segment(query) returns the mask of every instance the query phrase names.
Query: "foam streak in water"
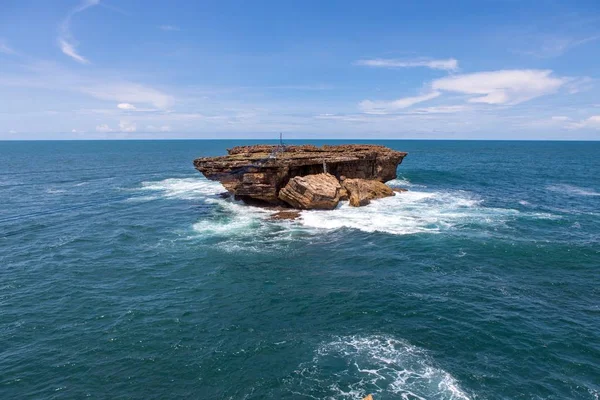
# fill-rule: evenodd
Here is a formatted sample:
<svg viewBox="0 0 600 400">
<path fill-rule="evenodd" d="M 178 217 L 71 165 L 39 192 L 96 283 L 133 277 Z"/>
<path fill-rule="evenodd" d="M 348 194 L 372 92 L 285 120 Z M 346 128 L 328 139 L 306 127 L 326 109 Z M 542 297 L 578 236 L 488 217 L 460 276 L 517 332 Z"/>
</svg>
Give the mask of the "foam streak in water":
<svg viewBox="0 0 600 400">
<path fill-rule="evenodd" d="M 546 188 L 547 190 L 555 192 L 564 193 L 568 195 L 575 196 L 600 196 L 600 193 L 591 189 L 585 188 L 567 184 L 557 184 L 555 185 L 551 185 Z"/>
</svg>

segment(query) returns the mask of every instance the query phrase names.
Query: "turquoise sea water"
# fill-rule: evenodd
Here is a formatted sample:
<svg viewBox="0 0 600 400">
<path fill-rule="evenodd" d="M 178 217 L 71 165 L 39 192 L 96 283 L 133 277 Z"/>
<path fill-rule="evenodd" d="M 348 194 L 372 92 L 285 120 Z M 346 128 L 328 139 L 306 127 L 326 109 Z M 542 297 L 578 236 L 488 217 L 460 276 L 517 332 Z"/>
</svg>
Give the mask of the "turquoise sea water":
<svg viewBox="0 0 600 400">
<path fill-rule="evenodd" d="M 371 392 L 378 399 L 598 399 L 600 395 L 600 143 L 558 142 L 385 141 L 377 142 L 409 153 L 392 184 L 410 191 L 356 210 L 345 206 L 330 212 L 305 212 L 297 222 L 271 222 L 266 211 L 219 198 L 220 184 L 205 180 L 191 165 L 195 157 L 224 154 L 236 141 L 109 141 L 103 142 L 0 142 L 0 398 L 76 399 L 80 398 L 125 399 L 199 398 L 206 399 L 358 399 Z"/>
</svg>

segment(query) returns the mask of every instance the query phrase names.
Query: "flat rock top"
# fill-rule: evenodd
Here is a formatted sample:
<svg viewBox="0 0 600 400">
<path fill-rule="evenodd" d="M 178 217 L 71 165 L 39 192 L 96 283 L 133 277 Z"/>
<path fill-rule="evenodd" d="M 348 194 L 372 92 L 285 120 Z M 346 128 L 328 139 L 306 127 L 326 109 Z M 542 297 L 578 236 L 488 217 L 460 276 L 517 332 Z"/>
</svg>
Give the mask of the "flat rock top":
<svg viewBox="0 0 600 400">
<path fill-rule="evenodd" d="M 210 162 L 231 162 L 236 164 L 240 162 L 249 161 L 266 160 L 271 155 L 276 153 L 277 163 L 282 164 L 289 162 L 296 162 L 304 160 L 343 161 L 349 161 L 361 159 L 368 159 L 378 157 L 397 157 L 402 158 L 408 154 L 396 151 L 381 145 L 355 144 L 346 144 L 344 145 L 326 145 L 319 147 L 312 145 L 294 145 L 281 147 L 276 145 L 266 145 L 238 146 L 227 150 L 229 155 L 216 157 L 206 157 L 195 160 L 196 165 Z"/>
</svg>

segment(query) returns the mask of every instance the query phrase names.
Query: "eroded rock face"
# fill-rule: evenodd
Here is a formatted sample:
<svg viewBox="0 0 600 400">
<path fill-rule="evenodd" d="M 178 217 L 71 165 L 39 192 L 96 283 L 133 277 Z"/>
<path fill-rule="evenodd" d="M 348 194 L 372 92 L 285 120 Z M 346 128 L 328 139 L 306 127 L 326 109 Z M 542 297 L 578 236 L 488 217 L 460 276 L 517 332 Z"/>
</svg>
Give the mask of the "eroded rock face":
<svg viewBox="0 0 600 400">
<path fill-rule="evenodd" d="M 373 180 L 357 179 L 346 179 L 341 183 L 348 193 L 350 205 L 356 207 L 364 206 L 369 204 L 371 200 L 392 196 L 394 195 L 393 189 L 381 182 Z"/>
<path fill-rule="evenodd" d="M 316 175 L 298 176 L 291 178 L 285 187 L 280 190 L 279 195 L 279 199 L 295 208 L 302 209 L 324 209 L 328 210 L 333 209 L 339 204 L 342 188 L 336 177 L 330 174 L 314 174 Z"/>
<path fill-rule="evenodd" d="M 279 152 L 274 152 L 278 146 L 263 145 L 234 147 L 228 150 L 228 156 L 200 158 L 194 161 L 195 167 L 209 179 L 220 181 L 228 191 L 237 198 L 248 202 L 257 201 L 273 204 L 283 204 L 279 194 L 292 178 L 324 173 L 324 163 L 326 172 L 339 179 L 343 176 L 351 179 L 356 178 L 372 180 L 383 182 L 396 178 L 396 168 L 407 154 L 377 145 L 359 145 L 317 146 L 312 145 L 294 146 L 287 146 Z"/>
</svg>

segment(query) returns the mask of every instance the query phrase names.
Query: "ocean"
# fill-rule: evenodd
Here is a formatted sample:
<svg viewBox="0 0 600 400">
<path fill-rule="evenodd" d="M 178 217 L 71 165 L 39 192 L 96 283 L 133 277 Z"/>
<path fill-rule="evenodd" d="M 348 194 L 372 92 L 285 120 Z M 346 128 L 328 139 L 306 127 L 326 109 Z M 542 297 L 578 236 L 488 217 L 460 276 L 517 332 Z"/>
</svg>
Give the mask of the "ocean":
<svg viewBox="0 0 600 400">
<path fill-rule="evenodd" d="M 359 399 L 370 393 L 376 399 L 598 399 L 600 395 L 600 142 L 452 141 L 368 141 L 410 153 L 398 169 L 398 178 L 388 184 L 410 190 L 357 209 L 344 205 L 333 211 L 306 211 L 298 221 L 270 221 L 268 211 L 220 198 L 221 184 L 206 180 L 192 165 L 193 158 L 225 154 L 226 148 L 254 141 L 114 141 L 0 142 L 0 399 L 154 399 L 177 398 L 218 399 Z M 293 143 L 343 143 L 305 140 Z"/>
</svg>

